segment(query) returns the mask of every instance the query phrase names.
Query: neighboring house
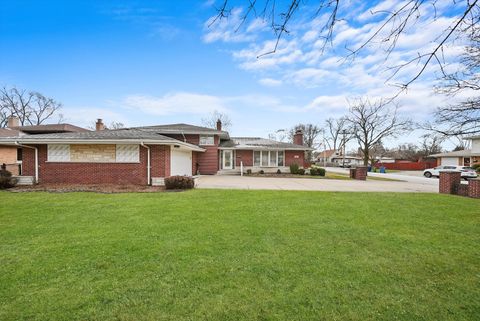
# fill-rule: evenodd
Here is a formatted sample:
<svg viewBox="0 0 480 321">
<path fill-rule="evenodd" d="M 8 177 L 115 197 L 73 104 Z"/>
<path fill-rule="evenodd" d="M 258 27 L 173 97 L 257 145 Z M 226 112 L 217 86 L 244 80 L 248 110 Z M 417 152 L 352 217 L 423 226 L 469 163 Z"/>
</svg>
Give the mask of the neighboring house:
<svg viewBox="0 0 480 321">
<path fill-rule="evenodd" d="M 332 162 L 338 166 L 343 167 L 350 167 L 354 166 L 363 165 L 363 160 L 362 158 L 357 156 L 345 155 L 345 157 L 342 155 L 337 155 L 331 158 Z"/>
<path fill-rule="evenodd" d="M 321 164 L 332 163 L 332 158 L 340 154 L 334 149 L 329 149 L 331 150 L 326 150 L 319 152 L 318 153 L 315 159 L 315 162 Z"/>
<path fill-rule="evenodd" d="M 430 155 L 430 157 L 433 157 L 437 159 L 437 165 L 444 165 L 467 166 L 471 166 L 475 164 L 480 164 L 480 136 L 473 136 L 465 139 L 471 140 L 471 149 L 442 153 Z"/>
<path fill-rule="evenodd" d="M 86 129 L 68 124 L 52 124 L 44 125 L 20 126 L 18 118 L 14 117 L 9 117 L 7 125 L 7 128 L 0 128 L 0 138 L 5 139 L 11 139 L 16 140 L 27 135 L 46 134 L 52 133 L 73 132 L 82 132 L 87 131 Z M 5 164 L 7 168 L 13 175 L 21 175 L 22 171 L 22 148 L 16 145 L 10 146 L 2 145 L 4 146 L 0 146 L 0 165 Z"/>
<path fill-rule="evenodd" d="M 94 184 L 112 184 L 163 185 L 165 177 L 177 175 L 214 174 L 224 171 L 239 171 L 241 164 L 246 169 L 260 169 L 267 171 L 286 170 L 290 164 L 296 163 L 302 166 L 304 162 L 304 152 L 311 149 L 302 145 L 303 135 L 300 131 L 295 134 L 294 143 L 283 143 L 260 138 L 231 138 L 228 132 L 222 130 L 220 120 L 215 129 L 184 124 L 177 124 L 139 127 L 111 130 L 104 130 L 103 122 L 99 119 L 96 125 L 96 131 L 28 135 L 17 137 L 0 138 L 0 145 L 21 146 L 23 155 L 23 176 L 29 176 L 34 181 L 41 183 Z"/>
</svg>

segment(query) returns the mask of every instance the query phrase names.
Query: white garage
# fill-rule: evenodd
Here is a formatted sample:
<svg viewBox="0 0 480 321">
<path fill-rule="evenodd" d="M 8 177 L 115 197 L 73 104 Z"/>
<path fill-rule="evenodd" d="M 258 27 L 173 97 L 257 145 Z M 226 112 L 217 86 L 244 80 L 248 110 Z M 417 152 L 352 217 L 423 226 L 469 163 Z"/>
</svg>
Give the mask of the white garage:
<svg viewBox="0 0 480 321">
<path fill-rule="evenodd" d="M 441 160 L 441 165 L 447 165 L 458 166 L 459 163 L 458 158 L 459 157 L 442 157 Z"/>
<path fill-rule="evenodd" d="M 179 147 L 171 146 L 171 164 L 170 168 L 171 172 L 171 176 L 179 175 L 184 176 L 192 176 L 192 150 L 183 149 Z"/>
</svg>

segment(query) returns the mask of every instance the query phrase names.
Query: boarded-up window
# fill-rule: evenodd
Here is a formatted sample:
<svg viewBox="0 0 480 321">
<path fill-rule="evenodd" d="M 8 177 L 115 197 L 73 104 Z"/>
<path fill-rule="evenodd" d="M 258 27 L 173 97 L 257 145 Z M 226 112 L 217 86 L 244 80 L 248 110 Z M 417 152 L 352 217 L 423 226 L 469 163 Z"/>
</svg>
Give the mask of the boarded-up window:
<svg viewBox="0 0 480 321">
<path fill-rule="evenodd" d="M 66 162 L 70 161 L 70 146 L 68 145 L 48 145 L 48 161 L 55 162 Z"/>
<path fill-rule="evenodd" d="M 139 162 L 139 145 L 116 145 L 116 162 Z"/>
</svg>

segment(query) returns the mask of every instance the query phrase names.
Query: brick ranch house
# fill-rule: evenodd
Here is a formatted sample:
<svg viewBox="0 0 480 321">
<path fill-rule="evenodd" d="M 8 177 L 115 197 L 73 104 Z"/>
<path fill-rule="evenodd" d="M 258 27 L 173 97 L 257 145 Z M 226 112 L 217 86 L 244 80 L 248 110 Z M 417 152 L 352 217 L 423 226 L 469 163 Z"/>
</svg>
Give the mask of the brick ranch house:
<svg viewBox="0 0 480 321">
<path fill-rule="evenodd" d="M 54 124 L 42 125 L 20 126 L 19 123 L 19 119 L 15 117 L 9 117 L 6 128 L 0 128 L 0 138 L 6 139 L 10 138 L 16 140 L 27 135 L 32 135 L 56 133 L 79 132 L 85 132 L 89 130 L 69 124 Z M 17 176 L 22 174 L 22 157 L 23 148 L 15 145 L 0 145 L 0 164 L 5 164 L 8 171 Z"/>
<path fill-rule="evenodd" d="M 222 130 L 222 125 L 219 120 L 215 129 L 185 124 L 175 124 L 139 127 L 111 130 L 104 129 L 103 122 L 99 118 L 95 131 L 71 132 L 30 135 L 24 135 L 20 137 L 0 137 L 0 146 L 22 148 L 22 175 L 23 181 L 42 183 L 163 185 L 165 177 L 176 175 L 187 175 L 227 173 L 239 173 L 241 166 L 244 170 L 287 171 L 291 164 L 296 163 L 303 167 L 305 151 L 311 149 L 303 145 L 303 135 L 301 131 L 295 134 L 293 144 L 253 137 L 230 137 L 228 132 Z"/>
<path fill-rule="evenodd" d="M 467 166 L 471 166 L 476 164 L 480 164 L 480 136 L 472 136 L 465 139 L 471 141 L 471 148 L 463 150 L 443 153 L 435 154 L 429 156 L 437 159 L 437 165 Z"/>
</svg>

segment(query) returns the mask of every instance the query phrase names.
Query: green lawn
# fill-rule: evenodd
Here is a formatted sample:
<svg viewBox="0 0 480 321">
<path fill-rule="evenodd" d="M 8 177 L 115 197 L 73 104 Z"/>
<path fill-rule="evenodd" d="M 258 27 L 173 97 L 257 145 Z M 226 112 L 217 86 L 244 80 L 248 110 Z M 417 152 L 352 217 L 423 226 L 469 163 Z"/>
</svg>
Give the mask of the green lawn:
<svg viewBox="0 0 480 321">
<path fill-rule="evenodd" d="M 51 194 L 38 192 L 26 193 L 0 192 L 0 320 L 329 320 L 480 320 L 480 201 L 461 197 L 429 194 L 291 192 L 281 191 L 196 190 L 183 193 L 98 194 L 92 193 Z"/>
</svg>

